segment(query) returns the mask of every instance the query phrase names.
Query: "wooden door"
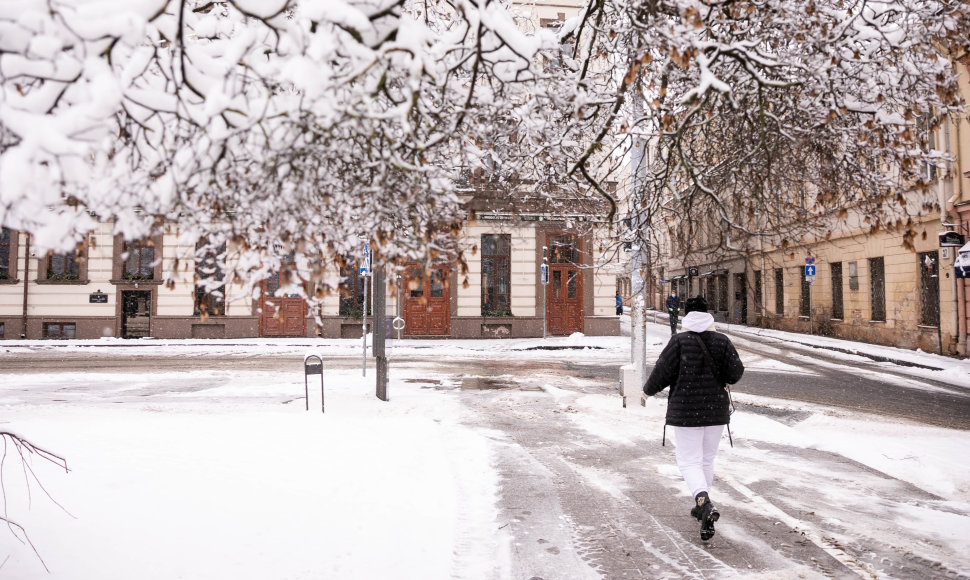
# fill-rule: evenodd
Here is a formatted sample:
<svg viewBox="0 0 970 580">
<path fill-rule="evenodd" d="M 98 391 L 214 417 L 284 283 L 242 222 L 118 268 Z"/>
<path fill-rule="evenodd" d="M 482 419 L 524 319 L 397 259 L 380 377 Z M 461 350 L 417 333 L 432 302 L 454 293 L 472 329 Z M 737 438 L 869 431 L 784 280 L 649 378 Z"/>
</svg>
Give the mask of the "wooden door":
<svg viewBox="0 0 970 580">
<path fill-rule="evenodd" d="M 122 291 L 122 338 L 139 338 L 151 336 L 150 332 L 151 308 L 151 291 Z"/>
<path fill-rule="evenodd" d="M 262 289 L 260 303 L 260 336 L 267 337 L 302 337 L 306 335 L 306 304 L 303 298 L 296 294 L 278 297 L 272 296 L 279 287 L 279 273 L 274 273 L 271 277 L 261 283 Z"/>
<path fill-rule="evenodd" d="M 403 333 L 409 336 L 446 336 L 450 334 L 450 270 L 445 266 L 437 266 L 427 271 L 416 265 L 407 266 L 403 280 L 403 301 L 405 325 Z"/>
<path fill-rule="evenodd" d="M 748 324 L 748 312 L 747 297 L 746 278 L 744 273 L 737 273 L 735 276 L 735 297 L 738 304 L 737 322 L 741 324 Z"/>
<path fill-rule="evenodd" d="M 580 242 L 578 236 L 568 235 L 549 235 L 547 242 L 549 253 L 549 283 L 546 287 L 546 306 L 547 332 L 552 335 L 566 335 L 583 331 L 582 282 L 582 272 L 580 266 Z"/>
</svg>

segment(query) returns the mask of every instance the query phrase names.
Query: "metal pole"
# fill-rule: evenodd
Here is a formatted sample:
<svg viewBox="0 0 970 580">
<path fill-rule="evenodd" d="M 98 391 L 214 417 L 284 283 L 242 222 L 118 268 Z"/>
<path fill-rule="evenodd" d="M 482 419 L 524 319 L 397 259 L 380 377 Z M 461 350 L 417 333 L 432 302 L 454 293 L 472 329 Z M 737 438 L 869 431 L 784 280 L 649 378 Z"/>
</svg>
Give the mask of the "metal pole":
<svg viewBox="0 0 970 580">
<path fill-rule="evenodd" d="M 373 271 L 373 297 L 374 303 L 373 314 L 374 318 L 373 325 L 374 338 L 373 343 L 373 353 L 376 360 L 376 397 L 383 401 L 388 401 L 387 390 L 387 361 L 385 347 L 385 342 L 387 329 L 386 322 L 386 288 L 384 272 L 381 268 Z"/>
<path fill-rule="evenodd" d="M 546 293 L 548 289 L 549 277 L 550 274 L 548 262 L 548 247 L 543 245 L 542 252 L 542 260 L 540 264 L 540 286 L 542 310 L 542 321 L 543 319 L 542 336 L 544 340 L 547 335 L 547 320 Z"/>
<path fill-rule="evenodd" d="M 364 279 L 363 304 L 362 325 L 362 344 L 363 348 L 362 357 L 362 376 L 366 377 L 366 360 L 367 338 L 367 310 L 368 284 L 369 280 L 365 274 Z"/>
<path fill-rule="evenodd" d="M 939 282 L 940 278 L 937 274 L 938 283 L 936 308 L 937 312 L 937 329 L 939 350 L 939 354 L 943 356 L 942 339 L 942 333 L 941 329 L 942 325 L 941 310 L 941 288 Z M 937 268 L 939 273 L 939 260 L 937 260 Z"/>
<path fill-rule="evenodd" d="M 402 281 L 403 279 L 401 275 L 397 275 L 397 290 L 396 317 L 400 318 L 402 313 Z M 401 333 L 402 329 L 397 329 L 398 336 L 397 337 L 399 341 L 401 338 Z"/>
<path fill-rule="evenodd" d="M 24 285 L 23 292 L 23 301 L 21 339 L 27 339 L 28 313 L 28 297 L 29 275 L 29 268 L 31 235 L 29 233 L 24 235 L 26 242 L 25 247 L 23 281 Z M 13 256 L 14 262 L 16 262 L 16 256 Z"/>
<path fill-rule="evenodd" d="M 543 340 L 547 335 L 546 300 L 546 292 L 547 286 L 542 284 L 541 288 L 542 300 L 543 324 L 543 335 L 542 333 Z"/>
<path fill-rule="evenodd" d="M 812 296 L 812 288 L 813 284 L 812 281 L 809 281 L 809 293 L 808 297 L 809 305 L 810 334 L 810 335 L 814 335 L 813 324 L 813 319 Z"/>
</svg>

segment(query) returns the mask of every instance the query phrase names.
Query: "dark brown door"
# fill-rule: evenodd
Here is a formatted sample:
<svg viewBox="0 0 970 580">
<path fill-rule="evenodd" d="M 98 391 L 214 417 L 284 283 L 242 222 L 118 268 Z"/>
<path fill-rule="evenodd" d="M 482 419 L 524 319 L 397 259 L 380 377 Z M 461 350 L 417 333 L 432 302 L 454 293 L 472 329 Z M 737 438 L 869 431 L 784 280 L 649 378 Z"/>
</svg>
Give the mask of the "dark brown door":
<svg viewBox="0 0 970 580">
<path fill-rule="evenodd" d="M 737 322 L 741 324 L 748 324 L 748 318 L 747 294 L 746 283 L 746 278 L 744 273 L 737 273 L 735 280 L 735 298 L 738 303 L 737 308 Z"/>
<path fill-rule="evenodd" d="M 566 235 L 548 237 L 549 259 L 549 283 L 546 287 L 546 304 L 547 332 L 552 335 L 567 335 L 583 331 L 582 284 L 582 273 L 580 267 L 580 244 L 578 236 Z"/>
<path fill-rule="evenodd" d="M 403 333 L 410 336 L 446 336 L 450 334 L 450 287 L 449 280 L 450 270 L 444 266 L 437 266 L 428 271 L 416 266 L 408 266 L 403 281 L 403 299 L 405 326 Z"/>
<path fill-rule="evenodd" d="M 279 287 L 279 274 L 275 273 L 262 283 L 262 290 L 260 302 L 260 336 L 267 337 L 301 337 L 306 335 L 306 304 L 303 298 L 295 294 L 278 297 L 272 296 Z"/>
<path fill-rule="evenodd" d="M 122 291 L 122 338 L 140 338 L 150 336 L 151 302 L 151 291 Z"/>
</svg>

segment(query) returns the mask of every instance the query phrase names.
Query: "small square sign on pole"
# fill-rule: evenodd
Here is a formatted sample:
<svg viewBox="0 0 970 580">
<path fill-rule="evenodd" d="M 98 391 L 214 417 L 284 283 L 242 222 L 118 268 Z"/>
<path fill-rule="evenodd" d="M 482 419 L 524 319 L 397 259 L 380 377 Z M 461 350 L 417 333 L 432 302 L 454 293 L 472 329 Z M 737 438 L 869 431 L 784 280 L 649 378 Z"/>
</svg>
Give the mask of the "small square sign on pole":
<svg viewBox="0 0 970 580">
<path fill-rule="evenodd" d="M 803 268 L 805 268 L 804 273 L 806 281 L 813 282 L 816 278 L 816 265 L 807 265 Z"/>
<path fill-rule="evenodd" d="M 369 244 L 365 243 L 364 247 L 363 258 L 360 266 L 359 275 L 362 276 L 368 276 L 370 272 L 371 266 L 371 257 L 369 249 Z"/>
</svg>

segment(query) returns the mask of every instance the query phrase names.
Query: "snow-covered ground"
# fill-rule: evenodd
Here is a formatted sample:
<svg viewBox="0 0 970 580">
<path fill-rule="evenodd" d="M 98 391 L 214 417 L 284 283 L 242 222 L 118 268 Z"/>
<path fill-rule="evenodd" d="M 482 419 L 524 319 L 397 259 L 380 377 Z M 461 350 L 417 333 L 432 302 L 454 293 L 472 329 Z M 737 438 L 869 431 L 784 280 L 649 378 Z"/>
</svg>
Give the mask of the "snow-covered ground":
<svg viewBox="0 0 970 580">
<path fill-rule="evenodd" d="M 14 433 L 66 460 L 69 473 L 25 450 L 26 470 L 9 439 L 4 447 L 2 516 L 13 524 L 0 531 L 0 578 L 93 580 L 110 579 L 506 578 L 512 576 L 506 542 L 497 524 L 500 482 L 493 464 L 495 446 L 488 430 L 468 421 L 454 372 L 436 371 L 436 361 L 471 357 L 497 361 L 567 356 L 577 362 L 626 361 L 630 337 L 576 337 L 482 341 L 393 341 L 390 355 L 389 403 L 375 398 L 373 365 L 364 378 L 359 364 L 325 365 L 326 413 L 320 413 L 319 377 L 310 375 L 310 411 L 305 411 L 303 369 L 287 373 L 255 369 L 106 372 L 6 371 L 4 357 L 52 352 L 91 355 L 189 357 L 215 354 L 241 361 L 255 353 L 334 356 L 361 354 L 360 340 L 94 341 L 7 341 L 0 344 L 0 430 Z M 742 395 L 743 402 L 811 410 L 811 417 L 792 426 L 761 415 L 744 414 L 732 423 L 735 437 L 755 444 L 731 449 L 733 467 L 722 473 L 736 489 L 746 489 L 754 475 L 744 471 L 745 463 L 765 459 L 758 442 L 834 452 L 952 502 L 949 512 L 914 508 L 905 516 L 943 552 L 967 553 L 970 508 L 963 499 L 970 491 L 970 433 Z M 578 394 L 545 384 L 545 396 L 564 398 L 573 410 L 567 417 L 591 436 L 627 442 L 654 436 L 663 422 L 663 400 L 621 408 L 617 392 Z M 842 348 L 941 369 L 909 368 L 914 377 L 930 376 L 970 390 L 970 363 L 937 355 L 731 326 L 739 340 L 749 331 L 783 341 Z M 651 362 L 666 341 L 664 326 L 650 324 L 648 357 Z M 541 345 L 599 347 L 564 351 L 526 350 Z M 832 502 L 839 503 L 841 482 L 832 482 Z M 395 358 L 412 361 L 395 368 Z"/>
</svg>

